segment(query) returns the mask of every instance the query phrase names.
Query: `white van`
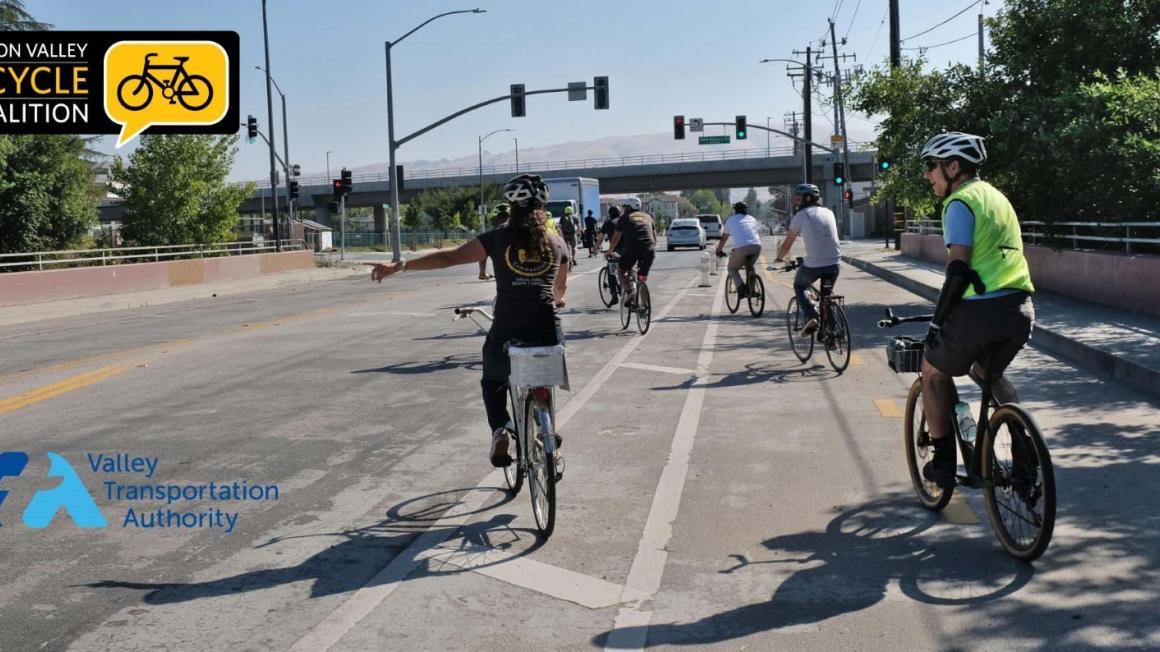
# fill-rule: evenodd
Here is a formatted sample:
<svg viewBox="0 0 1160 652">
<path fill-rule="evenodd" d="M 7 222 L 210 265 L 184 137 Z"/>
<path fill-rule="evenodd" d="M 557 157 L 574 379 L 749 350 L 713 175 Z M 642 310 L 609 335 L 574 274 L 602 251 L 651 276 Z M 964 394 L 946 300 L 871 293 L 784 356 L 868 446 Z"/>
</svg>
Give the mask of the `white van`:
<svg viewBox="0 0 1160 652">
<path fill-rule="evenodd" d="M 723 223 L 720 215 L 714 214 L 699 214 L 695 216 L 701 223 L 706 233 L 707 239 L 720 239 L 723 227 Z"/>
</svg>

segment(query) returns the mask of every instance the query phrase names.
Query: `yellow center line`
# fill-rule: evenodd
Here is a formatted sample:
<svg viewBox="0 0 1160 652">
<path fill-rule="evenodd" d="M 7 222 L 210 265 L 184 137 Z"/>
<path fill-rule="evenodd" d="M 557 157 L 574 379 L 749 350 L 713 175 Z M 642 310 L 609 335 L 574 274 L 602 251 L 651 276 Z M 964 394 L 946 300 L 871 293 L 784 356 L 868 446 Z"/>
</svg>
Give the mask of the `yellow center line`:
<svg viewBox="0 0 1160 652">
<path fill-rule="evenodd" d="M 74 376 L 52 384 L 46 385 L 0 401 L 0 416 L 30 405 L 51 399 L 120 374 L 132 368 L 131 366 L 109 366 L 97 370 Z"/>
<path fill-rule="evenodd" d="M 889 418 L 901 418 L 904 416 L 894 401 L 890 399 L 874 399 L 873 402 L 878 409 L 882 417 Z"/>
<path fill-rule="evenodd" d="M 865 364 L 865 360 L 862 354 L 855 352 L 851 353 L 850 364 L 857 366 Z"/>
</svg>

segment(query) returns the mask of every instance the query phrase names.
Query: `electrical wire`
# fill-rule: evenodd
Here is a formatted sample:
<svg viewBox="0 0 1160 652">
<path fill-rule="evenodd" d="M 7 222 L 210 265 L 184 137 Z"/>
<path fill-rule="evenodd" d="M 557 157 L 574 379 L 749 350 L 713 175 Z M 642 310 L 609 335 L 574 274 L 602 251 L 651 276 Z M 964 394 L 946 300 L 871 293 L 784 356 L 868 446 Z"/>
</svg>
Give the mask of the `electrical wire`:
<svg viewBox="0 0 1160 652">
<path fill-rule="evenodd" d="M 986 0 L 975 0 L 969 5 L 949 18 L 923 31 L 908 37 L 901 39 L 900 43 L 905 42 L 909 40 L 928 33 L 947 23 L 961 15 L 975 6 L 983 3 Z"/>
<path fill-rule="evenodd" d="M 861 0 L 858 0 L 855 10 L 850 20 L 850 25 L 847 30 L 847 31 L 843 37 L 843 41 L 847 38 L 854 24 L 858 11 L 860 8 Z"/>
<path fill-rule="evenodd" d="M 884 14 L 879 27 L 873 40 L 865 60 L 869 62 L 875 46 L 881 32 L 885 23 L 886 19 L 889 9 Z"/>
<path fill-rule="evenodd" d="M 934 45 L 906 48 L 902 48 L 900 49 L 908 51 L 923 50 L 927 50 L 944 46 L 959 42 L 971 38 L 977 37 L 978 32 L 976 31 L 959 38 Z"/>
<path fill-rule="evenodd" d="M 839 0 L 836 5 L 836 7 L 831 18 L 831 21 L 836 21 L 837 17 L 840 12 L 842 7 L 844 4 L 844 0 Z"/>
</svg>

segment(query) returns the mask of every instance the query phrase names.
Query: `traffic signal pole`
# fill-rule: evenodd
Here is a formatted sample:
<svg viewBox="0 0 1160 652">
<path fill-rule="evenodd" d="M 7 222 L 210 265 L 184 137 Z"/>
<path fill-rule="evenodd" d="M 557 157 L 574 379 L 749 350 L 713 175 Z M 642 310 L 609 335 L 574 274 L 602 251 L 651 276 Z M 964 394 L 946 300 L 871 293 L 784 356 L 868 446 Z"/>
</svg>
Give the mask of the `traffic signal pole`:
<svg viewBox="0 0 1160 652">
<path fill-rule="evenodd" d="M 275 164 L 276 153 L 273 141 L 273 133 L 271 130 L 270 147 L 270 172 L 271 192 L 273 199 L 273 224 L 276 253 L 281 251 L 281 243 L 280 220 L 277 199 L 277 178 Z M 267 0 L 262 0 L 263 33 L 265 48 L 265 64 L 267 87 L 268 124 L 273 125 L 273 110 L 270 68 L 267 11 Z"/>
</svg>

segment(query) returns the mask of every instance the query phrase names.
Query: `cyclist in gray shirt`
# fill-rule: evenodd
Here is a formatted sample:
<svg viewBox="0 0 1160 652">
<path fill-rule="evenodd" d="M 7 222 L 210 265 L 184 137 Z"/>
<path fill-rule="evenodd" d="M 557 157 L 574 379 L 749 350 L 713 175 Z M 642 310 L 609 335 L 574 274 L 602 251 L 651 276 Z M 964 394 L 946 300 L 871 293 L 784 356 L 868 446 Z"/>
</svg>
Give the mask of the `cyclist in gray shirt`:
<svg viewBox="0 0 1160 652">
<path fill-rule="evenodd" d="M 805 295 L 805 289 L 819 278 L 834 284 L 839 274 L 840 250 L 836 220 L 832 211 L 817 204 L 820 200 L 820 190 L 814 184 L 799 184 L 793 191 L 795 208 L 799 209 L 790 222 L 787 235 L 778 252 L 776 262 L 783 261 L 799 234 L 805 239 L 806 254 L 803 265 L 798 269 L 794 281 L 794 288 L 798 303 L 807 319 L 801 333 L 809 336 L 818 326 L 816 311 Z"/>
</svg>

